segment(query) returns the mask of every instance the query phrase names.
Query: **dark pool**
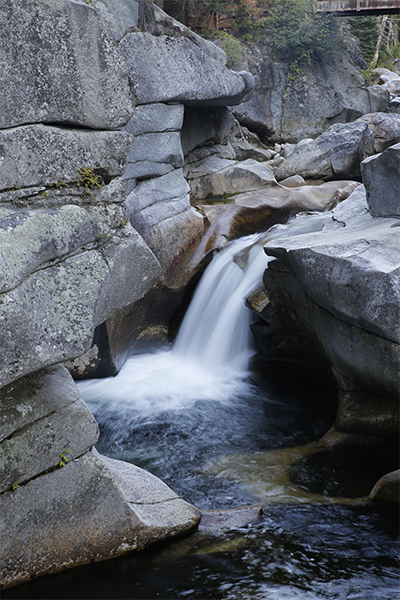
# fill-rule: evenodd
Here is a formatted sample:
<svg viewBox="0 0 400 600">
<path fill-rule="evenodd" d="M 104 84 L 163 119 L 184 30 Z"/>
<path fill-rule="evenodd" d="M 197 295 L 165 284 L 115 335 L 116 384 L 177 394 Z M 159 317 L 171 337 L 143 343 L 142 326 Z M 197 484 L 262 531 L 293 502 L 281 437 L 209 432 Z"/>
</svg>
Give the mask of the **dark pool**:
<svg viewBox="0 0 400 600">
<path fill-rule="evenodd" d="M 316 469 L 312 460 L 305 460 L 297 471 L 299 496 L 283 503 L 274 496 L 273 501 L 264 501 L 264 514 L 257 523 L 213 534 L 200 532 L 184 539 L 112 560 L 81 567 L 35 580 L 3 591 L 3 598 L 55 599 L 124 598 L 141 599 L 210 598 L 231 600 L 244 599 L 304 599 L 395 600 L 400 597 L 398 561 L 399 524 L 397 511 L 382 506 L 370 505 L 353 498 L 342 504 L 330 496 L 333 489 L 335 496 L 345 495 L 349 482 L 360 475 L 359 493 L 368 492 L 371 481 L 356 467 L 343 474 L 343 470 L 324 465 L 318 456 L 317 471 L 323 473 L 325 485 L 318 480 L 319 501 L 312 501 L 301 492 Z M 333 423 L 336 407 L 336 392 L 327 374 L 311 370 L 299 363 L 285 364 L 264 365 L 263 376 L 254 373 L 246 378 L 244 387 L 238 386 L 239 392 L 224 402 L 214 402 L 200 396 L 186 405 L 178 402 L 171 411 L 161 403 L 148 410 L 136 403 L 118 408 L 113 402 L 90 406 L 102 428 L 98 451 L 110 456 L 134 462 L 159 476 L 184 498 L 203 509 L 240 507 L 261 502 L 259 487 L 253 489 L 245 473 L 241 479 L 240 459 L 234 476 L 212 475 L 214 461 L 235 461 L 235 456 L 251 462 L 251 456 L 265 458 L 284 456 L 285 448 L 303 445 L 320 437 Z"/>
</svg>

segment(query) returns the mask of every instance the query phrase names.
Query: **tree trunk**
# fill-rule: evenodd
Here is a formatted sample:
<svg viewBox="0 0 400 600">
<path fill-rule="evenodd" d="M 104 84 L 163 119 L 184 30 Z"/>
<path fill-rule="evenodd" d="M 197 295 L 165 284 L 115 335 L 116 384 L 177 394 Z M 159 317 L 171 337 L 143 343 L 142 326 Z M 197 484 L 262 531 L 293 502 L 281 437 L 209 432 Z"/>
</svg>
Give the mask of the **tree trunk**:
<svg viewBox="0 0 400 600">
<path fill-rule="evenodd" d="M 152 0 L 139 0 L 138 15 L 138 25 L 141 30 L 154 34 L 158 34 L 159 33 L 155 16 L 153 4 Z"/>
<path fill-rule="evenodd" d="M 372 63 L 372 68 L 373 70 L 376 66 L 379 56 L 383 36 L 388 18 L 387 14 L 386 16 L 385 14 L 382 18 L 380 30 L 378 37 L 376 48 L 374 56 Z"/>
</svg>

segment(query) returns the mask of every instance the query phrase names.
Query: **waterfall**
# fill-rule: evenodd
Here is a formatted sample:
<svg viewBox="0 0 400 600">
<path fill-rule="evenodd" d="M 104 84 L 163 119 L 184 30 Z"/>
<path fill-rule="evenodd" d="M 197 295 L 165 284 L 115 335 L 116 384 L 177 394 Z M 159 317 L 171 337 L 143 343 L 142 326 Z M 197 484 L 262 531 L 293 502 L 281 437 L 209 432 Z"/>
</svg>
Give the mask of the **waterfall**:
<svg viewBox="0 0 400 600">
<path fill-rule="evenodd" d="M 252 312 L 245 306 L 245 299 L 260 282 L 260 276 L 265 268 L 268 258 L 263 251 L 262 246 L 257 243 L 259 236 L 248 236 L 232 243 L 217 255 L 208 267 L 201 280 L 179 331 L 173 350 L 177 357 L 185 357 L 196 361 L 206 369 L 219 369 L 227 366 L 240 371 L 246 370 L 252 353 L 250 325 Z M 236 255 L 249 248 L 248 252 L 240 266 L 234 259 Z"/>
<path fill-rule="evenodd" d="M 246 376 L 250 359 L 253 353 L 250 328 L 252 312 L 245 306 L 245 299 L 261 283 L 262 275 L 270 258 L 265 254 L 263 246 L 272 239 L 320 230 L 329 218 L 329 213 L 299 215 L 288 224 L 275 226 L 266 233 L 250 235 L 230 243 L 214 257 L 201 279 L 181 326 L 178 336 L 172 349 L 165 349 L 152 353 L 131 356 L 116 377 L 101 380 L 90 380 L 79 382 L 78 386 L 83 397 L 93 409 L 104 403 L 110 411 L 110 402 L 115 403 L 116 410 L 127 408 L 150 412 L 184 408 L 199 399 L 223 402 L 239 397 L 248 387 Z"/>
</svg>

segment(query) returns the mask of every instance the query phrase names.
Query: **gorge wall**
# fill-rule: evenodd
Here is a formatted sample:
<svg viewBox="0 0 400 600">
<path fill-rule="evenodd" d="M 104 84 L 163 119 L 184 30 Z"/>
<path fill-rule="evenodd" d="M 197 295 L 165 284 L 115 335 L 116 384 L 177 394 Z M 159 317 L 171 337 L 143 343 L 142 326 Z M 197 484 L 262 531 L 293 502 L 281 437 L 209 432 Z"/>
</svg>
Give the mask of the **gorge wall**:
<svg viewBox="0 0 400 600">
<path fill-rule="evenodd" d="M 0 39 L 0 311 L 1 333 L 0 382 L 0 516 L 0 561 L 3 585 L 12 585 L 34 576 L 117 555 L 194 529 L 201 515 L 155 477 L 133 466 L 101 457 L 94 449 L 99 434 L 97 425 L 79 394 L 67 367 L 75 376 L 116 374 L 135 340 L 153 326 L 159 335 L 182 300 L 186 287 L 214 251 L 233 238 L 283 222 L 300 210 L 328 208 L 349 195 L 359 183 L 329 180 L 320 187 L 286 185 L 278 170 L 294 148 L 269 150 L 236 122 L 229 106 L 236 106 L 234 114 L 259 129 L 249 115 L 262 96 L 259 86 L 254 100 L 250 100 L 255 78 L 248 72 L 227 70 L 223 51 L 156 9 L 156 32 L 140 31 L 136 1 L 94 0 L 89 4 L 73 0 L 5 0 L 0 7 L 0 25 L 5 34 Z M 361 142 L 353 149 L 358 159 L 341 173 L 351 179 L 361 160 L 375 151 L 369 124 L 357 124 Z M 277 138 L 294 139 L 319 133 L 330 123 L 319 121 L 318 128 L 305 112 L 303 126 L 275 127 Z M 354 116 L 382 107 L 388 94 L 370 90 L 354 75 L 364 109 L 350 113 Z M 225 194 L 235 196 L 231 205 L 205 203 L 208 196 L 219 199 Z M 330 119 L 347 121 L 348 113 L 339 110 Z M 334 131 L 337 140 L 343 131 Z"/>
</svg>

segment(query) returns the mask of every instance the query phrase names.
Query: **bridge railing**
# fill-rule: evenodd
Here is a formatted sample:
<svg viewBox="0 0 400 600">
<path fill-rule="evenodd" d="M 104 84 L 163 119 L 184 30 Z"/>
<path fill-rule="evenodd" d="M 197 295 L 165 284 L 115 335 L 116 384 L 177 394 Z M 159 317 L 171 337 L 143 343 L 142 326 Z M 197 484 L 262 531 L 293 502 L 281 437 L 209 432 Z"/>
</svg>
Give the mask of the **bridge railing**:
<svg viewBox="0 0 400 600">
<path fill-rule="evenodd" d="M 317 0 L 315 8 L 316 12 L 332 12 L 352 14 L 360 13 L 369 14 L 400 14 L 400 0 Z"/>
</svg>

